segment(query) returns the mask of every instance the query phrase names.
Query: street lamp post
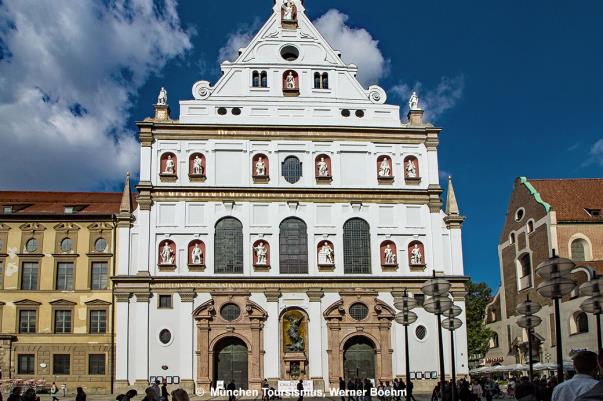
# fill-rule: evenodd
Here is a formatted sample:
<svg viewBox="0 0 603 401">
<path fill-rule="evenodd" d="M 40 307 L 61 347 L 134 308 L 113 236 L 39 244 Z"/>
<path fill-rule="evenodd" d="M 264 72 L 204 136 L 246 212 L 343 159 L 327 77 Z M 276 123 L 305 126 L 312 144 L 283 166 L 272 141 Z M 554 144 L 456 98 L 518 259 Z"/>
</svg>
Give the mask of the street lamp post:
<svg viewBox="0 0 603 401">
<path fill-rule="evenodd" d="M 596 318 L 597 340 L 597 352 L 600 352 L 603 347 L 602 343 L 601 324 L 601 315 L 603 311 L 603 278 L 599 277 L 594 273 L 593 279 L 580 285 L 580 294 L 583 296 L 589 296 L 580 306 L 581 310 L 587 313 L 594 314 Z"/>
<path fill-rule="evenodd" d="M 527 330 L 528 338 L 528 355 L 529 377 L 531 383 L 533 380 L 533 342 L 532 344 L 533 329 L 542 323 L 542 319 L 535 315 L 541 308 L 541 306 L 535 302 L 531 301 L 527 295 L 526 301 L 517 306 L 517 313 L 523 315 L 517 321 L 518 326 Z"/>
<path fill-rule="evenodd" d="M 409 390 L 411 386 L 410 379 L 409 343 L 408 338 L 408 326 L 417 321 L 417 313 L 410 311 L 418 305 L 414 298 L 408 296 L 406 290 L 404 290 L 404 295 L 393 303 L 395 307 L 400 310 L 395 317 L 396 322 L 404 326 L 405 340 L 405 359 L 406 381 L 406 401 L 410 401 L 410 395 Z"/>
<path fill-rule="evenodd" d="M 447 318 L 443 320 L 441 324 L 443 328 L 450 331 L 451 369 L 451 387 L 452 401 L 457 401 L 456 373 L 456 363 L 454 341 L 454 337 L 453 332 L 462 326 L 462 321 L 456 317 L 463 313 L 461 308 L 455 305 L 452 306 L 452 307 L 443 313 L 443 316 Z"/>
</svg>

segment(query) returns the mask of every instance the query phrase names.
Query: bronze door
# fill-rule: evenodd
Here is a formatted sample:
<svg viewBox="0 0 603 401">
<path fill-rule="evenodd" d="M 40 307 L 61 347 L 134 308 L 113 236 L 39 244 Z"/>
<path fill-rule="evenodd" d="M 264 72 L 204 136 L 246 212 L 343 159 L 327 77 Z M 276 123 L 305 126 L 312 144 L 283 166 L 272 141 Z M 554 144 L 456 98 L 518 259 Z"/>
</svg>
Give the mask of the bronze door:
<svg viewBox="0 0 603 401">
<path fill-rule="evenodd" d="M 344 375 L 346 380 L 359 378 L 364 379 L 375 379 L 375 349 L 369 341 L 361 337 L 350 339 L 346 345 L 344 353 Z"/>
<path fill-rule="evenodd" d="M 216 348 L 215 357 L 215 373 L 214 378 L 215 382 L 223 380 L 225 389 L 233 379 L 236 388 L 248 389 L 248 351 L 246 346 L 242 341 L 237 338 L 227 338 L 219 343 Z"/>
</svg>

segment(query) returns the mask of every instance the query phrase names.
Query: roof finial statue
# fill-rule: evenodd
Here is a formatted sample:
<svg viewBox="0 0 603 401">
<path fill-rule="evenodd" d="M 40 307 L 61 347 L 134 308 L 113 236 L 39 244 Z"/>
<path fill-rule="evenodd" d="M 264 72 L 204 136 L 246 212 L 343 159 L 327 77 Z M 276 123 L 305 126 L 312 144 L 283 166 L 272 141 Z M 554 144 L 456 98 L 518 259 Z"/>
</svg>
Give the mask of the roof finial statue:
<svg viewBox="0 0 603 401">
<path fill-rule="evenodd" d="M 167 96 L 167 92 L 165 88 L 163 87 L 162 86 L 157 101 L 157 105 L 167 105 L 167 100 L 168 102 Z"/>
<path fill-rule="evenodd" d="M 419 110 L 419 106 L 418 105 L 419 101 L 419 97 L 417 95 L 415 91 L 413 91 L 411 96 L 409 100 L 409 106 L 410 110 Z"/>
</svg>

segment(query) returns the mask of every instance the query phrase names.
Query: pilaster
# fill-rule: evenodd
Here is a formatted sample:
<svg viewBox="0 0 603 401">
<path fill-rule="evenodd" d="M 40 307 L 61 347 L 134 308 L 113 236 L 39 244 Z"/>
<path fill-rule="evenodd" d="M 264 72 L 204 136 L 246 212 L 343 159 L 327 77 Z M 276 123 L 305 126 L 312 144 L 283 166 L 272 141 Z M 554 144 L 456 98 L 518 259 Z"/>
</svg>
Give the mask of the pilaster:
<svg viewBox="0 0 603 401">
<path fill-rule="evenodd" d="M 281 292 L 278 288 L 264 291 L 267 302 L 267 312 L 268 316 L 265 322 L 266 334 L 264 337 L 266 344 L 264 344 L 264 348 L 272 351 L 266 352 L 264 356 L 264 372 L 266 377 L 270 380 L 276 380 L 280 378 L 280 364 L 279 357 L 280 353 L 278 349 L 274 349 L 275 345 L 280 346 L 279 315 L 279 300 L 281 296 Z"/>
<path fill-rule="evenodd" d="M 321 326 L 323 319 L 321 311 L 321 300 L 324 295 L 323 290 L 309 290 L 306 293 L 310 302 L 309 311 L 310 320 L 308 325 L 309 355 L 309 369 L 310 379 L 313 380 L 319 389 L 324 389 L 324 384 L 322 368 L 322 358 L 323 342 Z"/>
</svg>

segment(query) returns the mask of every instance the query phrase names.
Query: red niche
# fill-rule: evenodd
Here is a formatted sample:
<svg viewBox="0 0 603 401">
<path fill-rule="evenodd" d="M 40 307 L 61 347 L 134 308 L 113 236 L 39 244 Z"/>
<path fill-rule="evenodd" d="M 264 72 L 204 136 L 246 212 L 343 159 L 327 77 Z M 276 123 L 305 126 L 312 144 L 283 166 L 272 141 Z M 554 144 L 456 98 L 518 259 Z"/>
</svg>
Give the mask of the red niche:
<svg viewBox="0 0 603 401">
<path fill-rule="evenodd" d="M 188 265 L 195 266 L 201 266 L 205 265 L 206 248 L 204 243 L 200 240 L 194 240 L 189 243 L 188 248 Z"/>
<path fill-rule="evenodd" d="M 393 165 L 391 157 L 386 155 L 382 155 L 377 158 L 376 169 L 377 167 L 377 178 L 389 178 L 393 177 Z"/>
<path fill-rule="evenodd" d="M 189 175 L 191 176 L 202 177 L 206 176 L 206 160 L 205 156 L 201 153 L 192 153 L 189 158 Z"/>
<path fill-rule="evenodd" d="M 408 257 L 410 266 L 425 266 L 425 256 L 424 245 L 419 241 L 412 241 L 408 246 Z"/>
<path fill-rule="evenodd" d="M 332 174 L 331 160 L 329 156 L 325 154 L 319 154 L 315 159 L 315 174 L 316 178 L 331 178 Z"/>
<path fill-rule="evenodd" d="M 159 265 L 175 265 L 176 259 L 176 245 L 173 241 L 169 240 L 164 240 L 160 242 L 158 250 L 158 259 Z"/>
<path fill-rule="evenodd" d="M 381 242 L 380 249 L 380 258 L 382 266 L 394 266 L 398 265 L 397 254 L 397 248 L 394 242 L 389 240 Z"/>
<path fill-rule="evenodd" d="M 334 246 L 332 242 L 327 240 L 323 240 L 318 243 L 317 248 L 317 257 L 319 266 L 331 266 L 335 264 L 335 259 Z"/>
<path fill-rule="evenodd" d="M 253 176 L 258 178 L 263 177 L 268 177 L 270 173 L 269 168 L 270 168 L 269 163 L 269 158 L 264 154 L 258 153 L 253 156 L 252 161 L 252 170 Z"/>
<path fill-rule="evenodd" d="M 270 266 L 270 246 L 268 242 L 264 240 L 258 240 L 254 242 L 252 251 L 253 253 L 253 265 L 257 267 L 266 267 Z"/>
<path fill-rule="evenodd" d="M 177 175 L 177 158 L 175 154 L 170 152 L 166 152 L 161 155 L 160 162 L 160 175 Z"/>
<path fill-rule="evenodd" d="M 283 87 L 284 91 L 299 91 L 299 78 L 297 72 L 293 70 L 288 70 L 283 73 Z"/>
<path fill-rule="evenodd" d="M 420 178 L 420 174 L 419 165 L 418 159 L 414 156 L 407 156 L 404 160 L 404 174 L 405 178 L 410 179 L 416 179 Z"/>
</svg>

